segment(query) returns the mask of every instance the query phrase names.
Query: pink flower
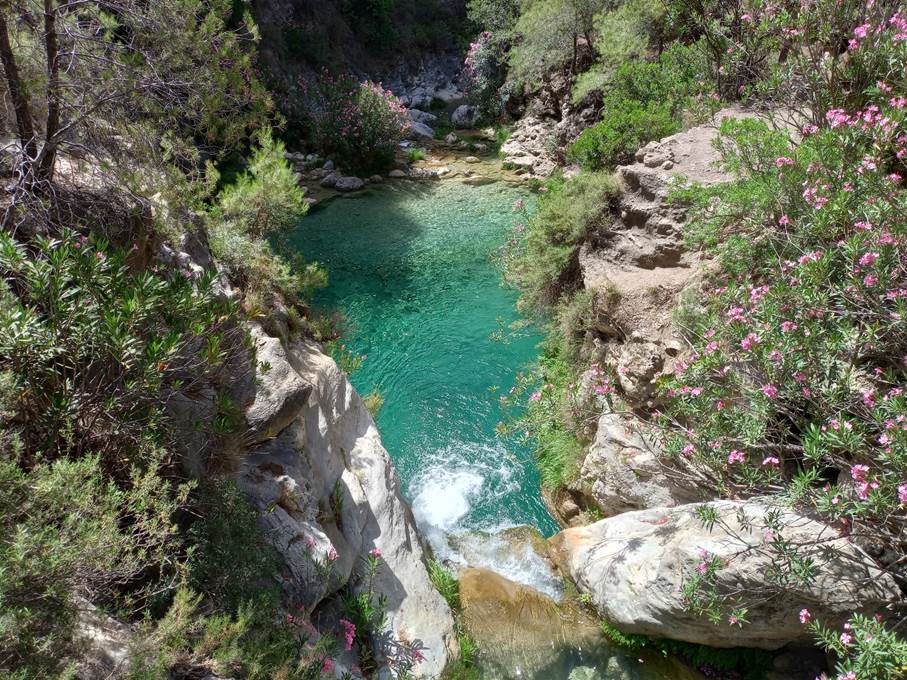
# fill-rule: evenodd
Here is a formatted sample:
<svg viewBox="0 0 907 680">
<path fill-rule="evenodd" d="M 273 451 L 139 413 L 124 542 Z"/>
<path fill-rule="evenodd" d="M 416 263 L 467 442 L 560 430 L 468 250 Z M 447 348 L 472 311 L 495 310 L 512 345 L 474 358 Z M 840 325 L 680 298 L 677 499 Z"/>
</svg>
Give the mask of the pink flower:
<svg viewBox="0 0 907 680">
<path fill-rule="evenodd" d="M 368 554 L 372 557 L 378 559 L 380 559 L 382 556 L 381 550 L 376 547 L 371 550 L 370 550 Z"/>
<path fill-rule="evenodd" d="M 762 464 L 764 466 L 771 466 L 776 467 L 780 465 L 780 460 L 776 457 L 770 456 L 763 459 Z"/>
<path fill-rule="evenodd" d="M 330 657 L 326 657 L 323 662 L 321 670 L 321 674 L 327 674 L 331 672 L 333 668 L 334 662 Z"/>
<path fill-rule="evenodd" d="M 741 348 L 747 351 L 753 348 L 757 344 L 761 341 L 761 340 L 757 334 L 751 332 L 742 340 L 740 344 Z"/>
<path fill-rule="evenodd" d="M 899 502 L 903 505 L 907 505 L 907 483 L 898 486 L 897 490 Z"/>
<path fill-rule="evenodd" d="M 536 391 L 531 394 L 530 399 L 531 402 L 538 402 L 541 398 L 541 393 L 540 391 Z"/>
<path fill-rule="evenodd" d="M 869 29 L 870 28 L 869 24 L 864 24 L 854 29 L 854 34 L 856 37 L 861 39 L 866 37 Z"/>
<path fill-rule="evenodd" d="M 807 624 L 811 619 L 811 614 L 808 609 L 804 608 L 799 613 L 799 617 L 801 624 Z"/>
<path fill-rule="evenodd" d="M 843 645 L 848 645 L 853 641 L 853 636 L 849 633 L 845 632 L 840 635 L 840 640 Z"/>
<path fill-rule="evenodd" d="M 730 615 L 728 618 L 728 623 L 731 625 L 736 625 L 738 622 L 738 617 L 734 615 Z"/>
<path fill-rule="evenodd" d="M 846 673 L 838 676 L 838 680 L 857 680 L 856 673 L 853 671 L 849 671 Z"/>
<path fill-rule="evenodd" d="M 761 390 L 768 398 L 773 399 L 778 395 L 778 388 L 771 384 L 767 384 L 762 386 Z"/>
<path fill-rule="evenodd" d="M 688 457 L 695 452 L 695 446 L 691 443 L 689 443 L 683 447 L 682 452 L 683 455 Z"/>
<path fill-rule="evenodd" d="M 704 562 L 700 562 L 697 566 L 696 568 L 697 572 L 701 574 L 705 574 L 708 569 L 708 565 Z"/>
<path fill-rule="evenodd" d="M 866 275 L 863 280 L 864 285 L 868 287 L 873 287 L 878 281 L 877 277 L 873 275 Z"/>
<path fill-rule="evenodd" d="M 328 552 L 327 556 L 329 561 L 334 562 L 339 559 L 339 554 L 333 546 L 331 546 Z"/>
<path fill-rule="evenodd" d="M 779 218 L 778 223 L 778 224 L 782 226 L 786 226 L 790 224 L 790 219 L 788 215 L 784 214 Z"/>
<path fill-rule="evenodd" d="M 350 651 L 356 634 L 356 625 L 345 619 L 341 619 L 340 623 L 343 628 L 343 635 L 346 651 Z"/>
<path fill-rule="evenodd" d="M 788 157 L 782 156 L 775 159 L 775 163 L 776 167 L 792 166 L 796 162 L 792 159 Z"/>
<path fill-rule="evenodd" d="M 791 321 L 784 321 L 781 325 L 781 331 L 785 333 L 791 332 L 797 329 L 797 324 Z"/>
<path fill-rule="evenodd" d="M 875 252 L 867 252 L 860 258 L 859 262 L 860 266 L 865 267 L 871 266 L 875 263 L 879 256 L 879 254 Z"/>
<path fill-rule="evenodd" d="M 865 480 L 865 475 L 869 470 L 869 466 L 862 464 L 856 464 L 851 467 L 851 475 L 853 480 L 857 482 L 861 482 Z"/>
<path fill-rule="evenodd" d="M 731 465 L 739 462 L 741 463 L 745 461 L 745 453 L 741 451 L 737 450 L 732 450 L 729 455 L 727 461 Z"/>
</svg>

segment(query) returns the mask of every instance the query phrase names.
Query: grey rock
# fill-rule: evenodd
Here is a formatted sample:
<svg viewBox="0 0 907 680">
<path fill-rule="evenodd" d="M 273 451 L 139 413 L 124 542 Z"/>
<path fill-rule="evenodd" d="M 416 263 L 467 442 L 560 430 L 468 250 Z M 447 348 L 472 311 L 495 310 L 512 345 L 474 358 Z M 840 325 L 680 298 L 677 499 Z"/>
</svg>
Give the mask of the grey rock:
<svg viewBox="0 0 907 680">
<path fill-rule="evenodd" d="M 458 127 L 464 128 L 473 126 L 478 118 L 478 110 L 476 107 L 464 104 L 455 109 L 451 116 L 451 123 Z"/>
<path fill-rule="evenodd" d="M 379 548 L 384 556 L 373 585 L 376 591 L 387 595 L 388 628 L 396 639 L 422 640 L 425 658 L 414 671 L 417 677 L 437 677 L 453 654 L 456 643 L 453 619 L 444 600 L 431 584 L 412 513 L 401 493 L 400 482 L 368 410 L 337 365 L 315 343 L 305 340 L 292 343 L 283 358 L 297 377 L 288 383 L 304 385 L 308 397 L 298 407 L 291 422 L 276 436 L 252 451 L 245 461 L 237 481 L 259 513 L 262 529 L 285 559 L 286 572 L 278 576 L 295 600 L 312 607 L 349 581 L 359 583 L 365 557 L 372 548 Z M 334 549 L 336 560 L 328 559 Z"/>
<path fill-rule="evenodd" d="M 336 170 L 335 169 L 335 165 L 333 161 L 333 160 L 328 159 L 325 163 L 324 162 L 323 169 L 329 172 Z"/>
<path fill-rule="evenodd" d="M 434 131 L 427 125 L 421 122 L 414 121 L 410 123 L 408 131 L 408 138 L 412 140 L 425 139 L 434 139 Z"/>
<path fill-rule="evenodd" d="M 311 385 L 306 383 L 290 363 L 290 358 L 280 339 L 267 336 L 258 324 L 253 324 L 250 330 L 256 349 L 255 391 L 252 403 L 244 412 L 248 427 L 248 438 L 254 442 L 260 442 L 277 435 L 294 420 L 307 399 L 311 390 Z"/>
<path fill-rule="evenodd" d="M 365 182 L 361 178 L 350 176 L 338 177 L 334 187 L 337 191 L 344 192 L 349 192 L 358 191 L 364 188 Z"/>
<path fill-rule="evenodd" d="M 463 158 L 464 162 L 472 164 L 481 163 L 480 159 L 474 156 L 467 156 Z"/>
<path fill-rule="evenodd" d="M 445 138 L 445 142 L 448 144 L 454 144 L 458 142 L 460 138 L 454 132 L 450 132 Z"/>
<path fill-rule="evenodd" d="M 400 178 L 404 178 L 408 177 L 407 173 L 400 169 L 394 169 L 389 172 L 388 175 L 391 178 L 399 179 Z"/>
<path fill-rule="evenodd" d="M 661 461 L 654 437 L 646 436 L 639 421 L 611 413 L 605 413 L 599 419 L 595 438 L 582 464 L 581 479 L 592 501 L 607 518 L 631 510 L 674 506 L 696 500 L 707 500 L 698 495 L 694 488 L 682 478 L 681 471 Z"/>
<path fill-rule="evenodd" d="M 332 172 L 323 178 L 320 182 L 320 186 L 327 188 L 334 188 L 337 184 L 340 177 L 337 173 Z"/>
<path fill-rule="evenodd" d="M 438 120 L 438 116 L 429 112 L 424 111 L 417 109 L 409 109 L 408 114 L 411 120 L 429 125 L 436 123 Z"/>
<path fill-rule="evenodd" d="M 379 174 L 371 175 L 368 179 L 369 183 L 376 184 L 382 183 L 384 180 L 383 176 Z"/>
<path fill-rule="evenodd" d="M 696 515 L 697 504 L 624 513 L 587 526 L 563 530 L 552 539 L 554 557 L 582 591 L 590 595 L 600 615 L 623 631 L 720 647 L 746 646 L 775 650 L 793 641 L 810 642 L 812 635 L 799 621 L 798 612 L 805 607 L 832 629 L 842 624 L 855 611 L 870 614 L 900 599 L 900 590 L 892 577 L 880 571 L 865 553 L 829 526 L 780 507 L 781 536 L 813 561 L 817 576 L 808 586 L 792 585 L 781 596 L 765 596 L 766 576 L 776 557 L 767 545 L 763 532 L 765 517 L 772 508 L 759 502 L 717 501 L 708 504 L 723 520 L 709 530 Z M 700 549 L 723 561 L 715 583 L 720 592 L 753 593 L 749 602 L 746 626 L 715 625 L 686 607 L 682 586 L 701 560 Z"/>
</svg>

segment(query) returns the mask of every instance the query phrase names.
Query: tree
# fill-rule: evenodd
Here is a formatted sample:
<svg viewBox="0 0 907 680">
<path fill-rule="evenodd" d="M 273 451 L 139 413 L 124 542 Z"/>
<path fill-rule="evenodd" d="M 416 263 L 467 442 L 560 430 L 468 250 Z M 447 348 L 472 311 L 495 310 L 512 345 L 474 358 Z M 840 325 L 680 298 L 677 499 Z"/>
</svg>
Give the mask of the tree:
<svg viewBox="0 0 907 680">
<path fill-rule="evenodd" d="M 519 41 L 511 53 L 511 64 L 512 76 L 518 83 L 534 85 L 553 69 L 565 69 L 570 75 L 576 75 L 579 67 L 581 47 L 586 46 L 591 52 L 595 44 L 595 16 L 607 7 L 607 0 L 535 0 L 526 6 L 514 29 Z"/>
<path fill-rule="evenodd" d="M 35 0 L 0 0 L 0 62 L 15 121 L 2 132 L 15 137 L 16 192 L 2 222 L 7 229 L 15 228 L 16 207 L 55 194 L 55 174 L 61 154 L 86 160 L 108 180 L 113 175 L 135 193 L 141 183 L 134 175 L 139 165 L 146 167 L 161 162 L 178 165 L 185 173 L 198 167 L 201 156 L 211 157 L 244 139 L 271 106 L 268 95 L 256 79 L 253 66 L 254 25 L 248 20 L 235 21 L 230 0 Z"/>
</svg>

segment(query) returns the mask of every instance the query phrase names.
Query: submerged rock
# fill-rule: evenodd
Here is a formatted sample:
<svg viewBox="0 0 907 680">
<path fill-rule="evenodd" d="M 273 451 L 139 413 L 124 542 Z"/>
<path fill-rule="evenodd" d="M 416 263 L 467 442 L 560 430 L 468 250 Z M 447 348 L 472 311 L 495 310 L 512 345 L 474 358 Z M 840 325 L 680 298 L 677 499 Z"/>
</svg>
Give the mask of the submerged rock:
<svg viewBox="0 0 907 680">
<path fill-rule="evenodd" d="M 809 586 L 793 586 L 780 595 L 767 588 L 766 576 L 777 556 L 769 548 L 762 530 L 769 507 L 756 502 L 716 501 L 708 504 L 722 519 L 709 530 L 697 517 L 695 505 L 628 512 L 585 527 L 566 529 L 552 538 L 554 557 L 582 591 L 588 593 L 602 616 L 623 631 L 720 647 L 742 646 L 777 649 L 792 641 L 813 639 L 797 615 L 805 607 L 832 629 L 855 612 L 873 613 L 900 598 L 900 592 L 891 575 L 882 573 L 865 553 L 826 525 L 788 510 L 781 510 L 781 535 L 813 560 L 817 576 Z M 748 592 L 748 623 L 742 626 L 716 625 L 686 608 L 682 588 L 686 579 L 703 559 L 700 549 L 724 561 L 716 576 L 719 592 Z"/>
<path fill-rule="evenodd" d="M 684 667 L 678 662 L 644 650 L 630 654 L 614 647 L 604 637 L 598 622 L 574 601 L 568 601 L 559 605 L 543 594 L 484 569 L 467 569 L 460 576 L 460 596 L 463 609 L 462 622 L 480 649 L 479 662 L 483 679 L 490 680 L 519 678 L 529 680 L 595 679 L 614 680 L 701 680 L 702 676 Z"/>
</svg>

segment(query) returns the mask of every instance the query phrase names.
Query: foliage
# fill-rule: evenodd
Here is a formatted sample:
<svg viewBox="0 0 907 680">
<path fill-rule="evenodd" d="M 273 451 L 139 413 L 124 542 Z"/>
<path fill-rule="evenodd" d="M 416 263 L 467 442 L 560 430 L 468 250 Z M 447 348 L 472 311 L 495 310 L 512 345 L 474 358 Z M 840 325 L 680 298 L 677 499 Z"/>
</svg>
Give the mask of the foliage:
<svg viewBox="0 0 907 680">
<path fill-rule="evenodd" d="M 583 241 L 609 226 L 609 201 L 618 189 L 616 183 L 610 175 L 603 173 L 585 173 L 565 181 L 557 181 L 541 188 L 537 213 L 525 223 L 521 222 L 516 225 L 513 237 L 501 251 L 500 256 L 507 280 L 521 290 L 520 308 L 532 313 L 543 312 L 563 295 L 575 289 L 577 284 L 578 248 Z"/>
<path fill-rule="evenodd" d="M 587 169 L 603 169 L 630 162 L 634 153 L 646 143 L 679 131 L 685 115 L 693 114 L 697 118 L 704 119 L 713 112 L 718 103 L 716 99 L 704 92 L 704 66 L 701 62 L 696 47 L 674 45 L 663 53 L 657 61 L 627 61 L 618 67 L 602 82 L 586 80 L 579 82 L 574 93 L 575 99 L 584 95 L 588 88 L 599 86 L 606 91 L 601 122 L 585 129 L 569 150 L 568 155 Z"/>
<path fill-rule="evenodd" d="M 133 467 L 130 483 L 121 489 L 105 476 L 98 456 L 89 456 L 76 460 L 60 459 L 25 468 L 18 460 L 6 441 L 0 460 L 0 574 L 0 671 L 19 677 L 50 677 L 61 671 L 74 648 L 73 629 L 80 603 L 73 599 L 73 593 L 86 594 L 122 607 L 133 606 L 150 592 L 138 587 L 125 599 L 119 589 L 154 564 L 167 558 L 178 542 L 175 527 L 166 519 L 183 499 L 185 488 L 174 493 L 160 477 L 160 466 Z"/>
<path fill-rule="evenodd" d="M 905 122 L 907 83 L 901 66 L 907 58 L 907 18 L 874 6 L 867 22 L 838 33 L 852 36 L 851 59 L 827 65 L 822 95 L 813 76 L 795 70 L 812 68 L 809 59 L 793 58 L 789 82 L 803 84 L 809 100 L 822 107 L 801 118 L 802 130 L 793 138 L 788 127 L 747 120 L 725 122 L 718 145 L 727 167 L 738 174 L 734 182 L 710 188 L 692 188 L 677 195 L 692 204 L 694 218 L 688 239 L 716 256 L 718 266 L 702 291 L 701 311 L 685 316 L 692 350 L 662 387 L 666 402 L 660 424 L 670 428 L 666 443 L 670 455 L 684 458 L 718 488 L 737 496 L 771 494 L 830 525 L 894 555 L 904 555 L 903 511 L 907 501 L 907 335 L 902 321 L 907 309 L 903 176 L 907 157 Z M 776 512 L 769 514 L 760 526 L 776 567 L 767 573 L 766 586 L 778 598 L 792 585 L 808 586 L 815 575 L 811 556 L 824 545 L 798 546 L 789 541 Z M 719 621 L 727 616 L 743 625 L 747 596 L 719 591 L 712 576 L 722 565 L 703 559 L 701 572 L 684 587 L 692 607 Z M 839 678 L 852 678 L 858 666 L 863 677 L 892 677 L 891 661 L 904 651 L 894 636 L 879 628 L 872 647 L 848 647 Z M 702 517 L 705 522 L 722 522 L 721 517 Z"/>
<path fill-rule="evenodd" d="M 488 31 L 492 33 L 507 35 L 515 26 L 520 14 L 520 0 L 468 0 L 467 11 L 469 19 L 482 31 Z"/>
<path fill-rule="evenodd" d="M 266 129 L 258 135 L 259 146 L 255 148 L 248 169 L 222 190 L 206 215 L 211 249 L 218 261 L 225 265 L 232 280 L 244 289 L 245 295 L 243 302 L 246 312 L 253 316 L 266 313 L 278 301 L 291 307 L 298 296 L 307 297 L 327 284 L 327 273 L 315 263 L 306 263 L 298 253 L 288 258 L 275 252 L 267 239 L 280 241 L 299 221 L 307 211 L 303 190 L 294 176 L 293 169 L 283 157 L 285 148 L 282 142 L 273 139 L 271 131 Z M 293 250 L 288 246 L 279 248 L 281 253 Z"/>
<path fill-rule="evenodd" d="M 410 123 L 405 108 L 393 94 L 371 81 L 360 82 L 352 75 L 332 75 L 324 71 L 311 87 L 305 87 L 304 95 L 307 107 L 306 123 L 309 136 L 324 154 L 331 156 L 344 167 L 363 172 L 381 171 L 393 162 L 394 153 Z"/>
<path fill-rule="evenodd" d="M 0 298 L 0 369 L 4 372 L 16 406 L 4 433 L 4 439 L 14 436 L 23 443 L 22 464 L 29 466 L 44 460 L 95 453 L 108 465 L 128 476 L 130 455 L 146 448 L 148 431 L 165 421 L 164 406 L 215 376 L 243 339 L 234 322 L 236 304 L 217 297 L 212 274 L 184 275 L 176 271 L 134 273 L 128 262 L 129 252 L 107 250 L 106 244 L 70 232 L 59 239 L 37 238 L 32 252 L 5 234 L 0 234 L 0 267 L 6 279 Z"/>
<path fill-rule="evenodd" d="M 605 0 L 535 0 L 525 4 L 514 30 L 517 37 L 509 59 L 510 70 L 509 77 L 516 84 L 532 88 L 549 77 L 550 73 L 557 71 L 579 72 L 580 46 L 581 37 L 588 48 L 594 49 L 594 16 L 606 6 Z"/>
<path fill-rule="evenodd" d="M 375 418 L 383 406 L 385 401 L 384 397 L 377 388 L 363 397 L 363 402 L 370 414 Z"/>
<path fill-rule="evenodd" d="M 459 584 L 454 574 L 447 569 L 440 563 L 433 559 L 429 561 L 429 576 L 434 586 L 439 592 L 445 600 L 452 611 L 456 612 L 460 610 L 459 588 Z"/>
<path fill-rule="evenodd" d="M 669 105 L 665 103 L 651 103 L 645 106 L 634 100 L 626 99 L 611 99 L 608 104 L 606 116 L 600 122 L 584 130 L 579 137 L 570 147 L 568 156 L 587 169 L 596 170 L 610 168 L 630 162 L 636 150 L 642 147 L 646 142 L 664 137 L 677 131 L 680 127 L 671 114 Z"/>
<path fill-rule="evenodd" d="M 6 210 L 5 225 L 24 219 L 58 220 L 60 216 L 42 202 L 53 181 L 57 156 L 73 153 L 94 165 L 95 182 L 135 197 L 164 192 L 174 205 L 184 205 L 185 179 L 170 171 L 178 165 L 182 173 L 197 174 L 202 151 L 211 157 L 240 144 L 268 113 L 271 101 L 255 75 L 253 61 L 255 27 L 249 16 L 237 22 L 230 0 L 164 0 L 152 3 L 124 0 L 114 8 L 103 2 L 83 2 L 74 13 L 68 3 L 26 0 L 4 14 L 0 23 L 0 41 L 6 89 L 14 95 L 16 133 L 20 141 L 16 192 L 11 206 L 25 211 Z M 182 187 L 170 196 L 171 181 Z"/>
<path fill-rule="evenodd" d="M 394 671 L 404 677 L 425 658 L 418 640 L 414 642 L 394 639 L 387 629 L 387 598 L 385 594 L 376 591 L 374 581 L 379 570 L 386 567 L 380 549 L 374 547 L 363 560 L 363 567 L 358 584 L 349 584 L 343 599 L 344 612 L 351 624 L 349 629 L 351 637 L 355 637 L 360 646 L 360 656 L 363 668 L 369 667 L 372 659 L 372 652 L 376 649 Z"/>
<path fill-rule="evenodd" d="M 824 648 L 838 659 L 835 669 L 838 678 L 849 680 L 872 677 L 881 680 L 895 680 L 902 678 L 907 668 L 907 643 L 876 619 L 855 614 L 852 619 L 844 624 L 842 633 L 826 628 L 816 621 L 809 622 L 808 627 Z"/>
<path fill-rule="evenodd" d="M 720 677 L 726 673 L 731 673 L 730 677 L 740 677 L 746 680 L 760 680 L 771 666 L 772 654 L 763 650 L 744 648 L 715 648 L 675 640 L 651 638 L 643 635 L 622 632 L 607 621 L 602 619 L 601 627 L 605 636 L 616 645 L 635 652 L 643 648 L 656 650 L 663 654 L 677 656 L 710 677 Z"/>
<path fill-rule="evenodd" d="M 407 153 L 407 158 L 410 163 L 415 163 L 420 161 L 425 160 L 426 156 L 425 150 L 420 148 L 411 148 Z"/>
<path fill-rule="evenodd" d="M 479 109 L 480 114 L 485 118 L 494 119 L 500 114 L 503 104 L 501 89 L 505 82 L 507 73 L 505 65 L 507 44 L 488 31 L 482 31 L 470 45 L 465 58 L 463 72 L 470 98 Z"/>
<path fill-rule="evenodd" d="M 217 299 L 209 274 L 193 280 L 175 272 L 133 272 L 128 263 L 128 253 L 107 250 L 106 245 L 69 232 L 60 239 L 34 239 L 31 250 L 0 234 L 0 263 L 5 279 L 0 306 L 0 373 L 2 380 L 0 455 L 4 531 L 0 554 L 4 576 L 0 633 L 6 640 L 0 667 L 55 668 L 65 657 L 75 609 L 73 595 L 83 595 L 130 613 L 148 607 L 153 593 L 171 590 L 186 572 L 181 562 L 170 557 L 180 549 L 174 517 L 186 504 L 190 486 L 177 480 L 167 404 L 216 379 L 221 367 L 241 344 L 242 336 L 234 324 L 235 304 Z"/>
</svg>

